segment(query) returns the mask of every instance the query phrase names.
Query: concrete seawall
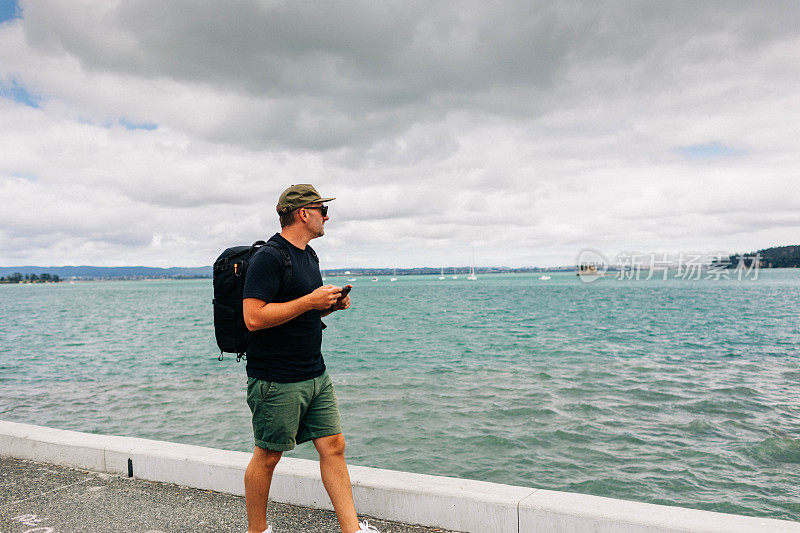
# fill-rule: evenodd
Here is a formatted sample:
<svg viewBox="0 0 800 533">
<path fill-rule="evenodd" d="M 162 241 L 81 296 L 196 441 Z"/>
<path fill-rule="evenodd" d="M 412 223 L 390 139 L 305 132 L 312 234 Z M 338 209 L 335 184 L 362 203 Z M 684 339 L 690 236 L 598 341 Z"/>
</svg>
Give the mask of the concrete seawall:
<svg viewBox="0 0 800 533">
<path fill-rule="evenodd" d="M 657 533 L 696 531 L 709 532 L 773 532 L 800 533 L 800 523 L 655 505 L 594 496 L 355 466 L 349 466 L 358 512 L 385 519 L 467 532 L 522 533 L 536 532 Z M 85 469 L 239 495 L 243 495 L 243 475 L 251 454 L 136 438 L 88 434 L 17 423 L 0 421 L 0 455 Z M 283 458 L 276 469 L 270 496 L 275 501 L 316 508 L 332 509 L 321 482 L 317 461 Z"/>
</svg>

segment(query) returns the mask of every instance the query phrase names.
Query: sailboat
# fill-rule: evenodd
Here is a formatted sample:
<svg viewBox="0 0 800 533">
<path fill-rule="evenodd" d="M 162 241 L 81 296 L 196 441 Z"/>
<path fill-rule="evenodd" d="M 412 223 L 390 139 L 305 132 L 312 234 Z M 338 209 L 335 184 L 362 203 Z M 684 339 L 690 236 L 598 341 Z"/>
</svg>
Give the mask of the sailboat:
<svg viewBox="0 0 800 533">
<path fill-rule="evenodd" d="M 397 281 L 396 274 L 396 269 L 393 270 L 393 275 L 390 279 L 390 280 L 388 281 L 393 282 Z"/>
<path fill-rule="evenodd" d="M 475 254 L 474 247 L 473 245 L 472 252 L 473 258 L 472 265 L 470 268 L 470 274 L 467 278 L 467 280 L 477 280 L 477 275 L 476 277 L 474 269 L 475 259 Z"/>
<path fill-rule="evenodd" d="M 453 267 L 453 274 L 452 279 L 458 279 L 458 277 L 456 273 L 456 267 Z"/>
<path fill-rule="evenodd" d="M 444 274 L 444 270 L 442 266 L 441 273 L 438 279 L 440 280 L 444 280 L 445 279 Z"/>
</svg>

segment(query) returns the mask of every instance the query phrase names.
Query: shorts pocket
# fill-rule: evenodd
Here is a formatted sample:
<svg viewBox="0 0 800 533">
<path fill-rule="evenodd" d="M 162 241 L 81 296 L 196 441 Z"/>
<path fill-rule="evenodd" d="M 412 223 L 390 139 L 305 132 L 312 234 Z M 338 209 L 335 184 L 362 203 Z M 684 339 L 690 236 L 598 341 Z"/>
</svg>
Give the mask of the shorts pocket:
<svg viewBox="0 0 800 533">
<path fill-rule="evenodd" d="M 275 382 L 260 381 L 259 386 L 259 393 L 262 400 L 267 400 L 275 391 Z"/>
</svg>

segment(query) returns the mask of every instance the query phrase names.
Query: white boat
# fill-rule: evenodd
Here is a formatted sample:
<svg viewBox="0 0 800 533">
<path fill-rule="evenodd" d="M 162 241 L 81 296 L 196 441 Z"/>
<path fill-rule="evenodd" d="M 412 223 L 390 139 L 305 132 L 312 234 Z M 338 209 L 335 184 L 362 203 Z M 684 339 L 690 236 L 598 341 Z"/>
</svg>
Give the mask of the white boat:
<svg viewBox="0 0 800 533">
<path fill-rule="evenodd" d="M 453 270 L 453 274 L 452 279 L 458 279 L 458 277 L 456 273 L 456 269 L 454 266 Z"/>
<path fill-rule="evenodd" d="M 472 250 L 473 254 L 473 258 L 472 265 L 470 268 L 470 274 L 467 278 L 467 280 L 477 280 L 477 277 L 474 270 L 475 258 L 474 245 Z"/>
<path fill-rule="evenodd" d="M 444 280 L 445 279 L 443 270 L 444 270 L 442 266 L 440 277 L 437 279 L 442 280 Z"/>
<path fill-rule="evenodd" d="M 393 282 L 397 281 L 396 274 L 396 270 L 393 270 L 393 275 L 390 279 L 390 280 L 388 281 Z"/>
<path fill-rule="evenodd" d="M 543 275 L 538 278 L 540 280 L 550 280 L 551 278 L 551 277 L 547 275 Z"/>
<path fill-rule="evenodd" d="M 326 277 L 323 269 L 322 274 L 322 281 L 325 281 L 326 279 Z"/>
<path fill-rule="evenodd" d="M 373 282 L 377 282 L 378 280 L 378 278 L 376 277 L 374 277 L 370 280 Z"/>
<path fill-rule="evenodd" d="M 356 278 L 348 278 L 347 281 L 356 281 Z"/>
</svg>

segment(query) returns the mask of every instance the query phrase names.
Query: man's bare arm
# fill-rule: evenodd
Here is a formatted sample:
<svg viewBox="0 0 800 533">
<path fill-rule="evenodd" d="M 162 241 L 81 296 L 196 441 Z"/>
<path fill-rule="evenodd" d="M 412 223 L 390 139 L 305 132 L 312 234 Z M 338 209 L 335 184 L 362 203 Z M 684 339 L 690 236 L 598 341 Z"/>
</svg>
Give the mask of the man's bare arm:
<svg viewBox="0 0 800 533">
<path fill-rule="evenodd" d="M 318 288 L 313 292 L 292 301 L 279 303 L 275 302 L 269 303 L 256 298 L 247 298 L 243 300 L 243 313 L 246 326 L 251 332 L 280 325 L 312 309 L 326 310 L 336 303 L 342 287 L 327 285 Z"/>
</svg>

